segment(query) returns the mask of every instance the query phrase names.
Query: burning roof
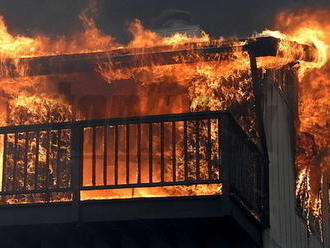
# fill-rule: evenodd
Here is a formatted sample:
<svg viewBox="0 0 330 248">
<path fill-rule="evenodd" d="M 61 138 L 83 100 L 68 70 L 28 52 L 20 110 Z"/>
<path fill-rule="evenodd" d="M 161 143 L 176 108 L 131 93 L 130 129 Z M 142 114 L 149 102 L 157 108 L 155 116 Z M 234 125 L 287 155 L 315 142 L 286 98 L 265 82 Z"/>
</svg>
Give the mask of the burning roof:
<svg viewBox="0 0 330 248">
<path fill-rule="evenodd" d="M 48 56 L 21 58 L 19 60 L 8 58 L 2 61 L 2 66 L 8 69 L 0 71 L 0 77 L 37 76 L 41 75 L 74 73 L 95 71 L 98 65 L 105 63 L 111 63 L 113 69 L 141 67 L 163 65 L 196 63 L 196 62 L 219 61 L 229 60 L 237 58 L 234 53 L 241 52 L 246 52 L 256 57 L 260 57 L 277 56 L 281 58 L 288 55 L 281 49 L 281 45 L 284 41 L 287 46 L 295 47 L 290 55 L 292 60 L 315 61 L 316 48 L 312 46 L 301 44 L 291 41 L 286 41 L 272 37 L 260 37 L 234 41 L 215 41 L 194 43 L 188 43 L 176 46 L 164 46 L 130 49 L 119 49 L 100 52 L 88 53 L 68 54 Z M 21 66 L 29 68 L 22 76 L 17 68 Z"/>
</svg>

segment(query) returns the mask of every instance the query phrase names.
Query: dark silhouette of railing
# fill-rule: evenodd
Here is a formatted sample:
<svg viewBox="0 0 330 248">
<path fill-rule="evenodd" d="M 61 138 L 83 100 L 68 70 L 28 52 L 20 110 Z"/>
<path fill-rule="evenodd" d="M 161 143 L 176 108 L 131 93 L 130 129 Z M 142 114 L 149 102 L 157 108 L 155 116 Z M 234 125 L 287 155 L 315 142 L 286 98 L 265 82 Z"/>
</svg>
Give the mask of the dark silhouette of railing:
<svg viewBox="0 0 330 248">
<path fill-rule="evenodd" d="M 5 127 L 0 128 L 3 151 L 2 189 L 0 193 L 3 204 L 14 203 L 26 203 L 59 201 L 63 200 L 81 202 L 81 192 L 86 191 L 129 188 L 220 184 L 222 187 L 219 194 L 227 195 L 236 200 L 258 220 L 262 220 L 266 210 L 266 202 L 265 161 L 257 146 L 246 135 L 228 112 L 221 111 L 192 113 L 83 121 L 34 125 Z"/>
</svg>

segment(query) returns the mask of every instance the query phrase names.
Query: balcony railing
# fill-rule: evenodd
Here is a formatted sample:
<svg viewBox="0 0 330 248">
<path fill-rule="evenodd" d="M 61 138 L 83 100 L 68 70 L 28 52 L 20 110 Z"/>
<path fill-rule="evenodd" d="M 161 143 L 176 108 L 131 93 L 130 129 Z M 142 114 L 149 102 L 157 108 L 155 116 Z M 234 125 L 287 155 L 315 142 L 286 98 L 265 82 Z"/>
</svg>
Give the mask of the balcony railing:
<svg viewBox="0 0 330 248">
<path fill-rule="evenodd" d="M 198 195 L 196 187 L 202 185 L 203 195 L 222 194 L 234 198 L 258 220 L 264 219 L 267 204 L 265 160 L 258 148 L 246 135 L 228 112 L 217 111 L 154 116 L 122 118 L 47 124 L 5 127 L 0 127 L 0 145 L 2 149 L 0 157 L 2 164 L 1 203 L 4 204 L 69 201 L 75 202 L 89 199 L 116 199 L 116 190 L 122 190 L 120 198 L 127 193 L 127 189 L 133 190 L 144 189 L 141 198 L 153 195 L 147 190 L 155 188 L 163 191 L 163 196 L 173 196 Z"/>
</svg>

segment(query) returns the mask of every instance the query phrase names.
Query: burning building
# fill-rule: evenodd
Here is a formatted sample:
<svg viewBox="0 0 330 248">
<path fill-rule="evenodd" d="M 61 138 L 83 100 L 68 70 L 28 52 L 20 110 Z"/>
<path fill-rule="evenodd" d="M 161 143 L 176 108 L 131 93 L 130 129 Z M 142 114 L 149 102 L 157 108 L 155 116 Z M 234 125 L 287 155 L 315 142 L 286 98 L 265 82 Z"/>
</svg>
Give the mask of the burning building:
<svg viewBox="0 0 330 248">
<path fill-rule="evenodd" d="M 306 27 L 283 33 L 268 31 L 247 39 L 212 39 L 197 26 L 190 24 L 186 13 L 176 13 L 173 20 L 172 12 L 162 17 L 163 28 L 155 32 L 145 29 L 137 19 L 129 26 L 134 38 L 127 46 L 120 44 L 97 29 L 92 19 L 82 15 L 86 30 L 70 40 L 62 39 L 55 41 L 43 36 L 32 38 L 9 35 L 3 19 L 0 24 L 0 79 L 0 106 L 1 110 L 0 145 L 1 182 L 0 231 L 4 247 L 326 247 L 329 243 L 329 211 L 327 162 L 329 137 L 327 120 L 317 119 L 319 111 L 326 119 L 328 108 L 325 93 L 317 92 L 325 110 L 311 109 L 313 96 L 302 89 L 301 82 L 310 82 L 328 65 L 328 43 Z M 317 134 L 313 130 L 315 121 L 319 121 Z M 300 38 L 298 30 L 310 37 Z M 305 117 L 308 113 L 313 115 L 313 120 Z M 320 86 L 323 80 L 314 83 Z"/>
</svg>

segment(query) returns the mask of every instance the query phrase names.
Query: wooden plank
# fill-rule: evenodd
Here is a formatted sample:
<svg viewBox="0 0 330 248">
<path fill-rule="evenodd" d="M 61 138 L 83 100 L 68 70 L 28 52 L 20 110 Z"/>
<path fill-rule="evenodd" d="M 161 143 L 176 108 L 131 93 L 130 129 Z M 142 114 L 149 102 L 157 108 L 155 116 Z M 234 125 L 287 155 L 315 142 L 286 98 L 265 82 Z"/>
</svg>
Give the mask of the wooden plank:
<svg viewBox="0 0 330 248">
<path fill-rule="evenodd" d="M 287 101 L 283 99 L 284 95 L 280 93 L 276 87 L 278 84 L 274 75 L 278 70 L 272 70 L 266 77 L 265 86 L 266 84 L 264 103 L 265 108 L 264 115 L 268 147 L 270 154 L 270 195 L 271 209 L 270 213 L 271 227 L 269 231 L 269 236 L 266 237 L 265 243 L 270 243 L 273 245 L 267 247 L 283 246 L 284 247 L 321 247 L 321 243 L 312 243 L 316 236 L 308 231 L 303 219 L 297 213 L 295 195 L 294 154 L 294 150 L 290 141 L 293 134 L 290 127 L 290 123 L 289 114 L 293 114 L 287 105 Z"/>
<path fill-rule="evenodd" d="M 187 121 L 184 121 L 184 138 L 183 142 L 184 148 L 184 181 L 187 181 L 188 179 L 188 132 Z"/>
<path fill-rule="evenodd" d="M 29 143 L 29 132 L 26 132 L 25 143 L 25 150 L 24 161 L 25 159 L 24 164 L 24 187 L 23 187 L 26 191 L 27 187 L 28 173 L 28 153 L 29 145 L 28 147 Z"/>
<path fill-rule="evenodd" d="M 126 125 L 126 184 L 129 184 L 130 182 L 130 126 L 128 125 Z"/>
<path fill-rule="evenodd" d="M 71 54 L 50 56 L 27 58 L 23 58 L 19 59 L 19 63 L 29 68 L 24 76 L 32 76 L 88 72 L 94 72 L 98 65 L 111 61 L 114 69 L 119 68 L 127 68 L 140 67 L 154 65 L 163 65 L 187 63 L 194 63 L 200 61 L 216 61 L 232 59 L 235 51 L 248 51 L 256 57 L 282 55 L 278 53 L 279 39 L 272 37 L 260 37 L 260 38 L 221 42 L 215 41 L 200 43 L 190 43 L 183 45 L 174 47 L 169 46 L 145 48 L 141 49 L 122 49 L 102 52 L 75 54 Z M 302 60 L 310 61 L 315 60 L 313 56 L 315 49 L 314 47 L 299 44 L 294 42 L 290 42 L 291 47 L 295 46 L 297 51 L 296 58 Z M 17 59 L 9 59 L 2 60 L 2 65 L 7 69 L 0 72 L 0 78 L 15 77 L 23 76 L 16 71 L 17 63 Z M 300 51 L 304 51 L 302 55 Z"/>
<path fill-rule="evenodd" d="M 177 178 L 176 173 L 177 175 L 176 170 L 176 123 L 174 122 L 172 122 L 172 178 L 173 182 L 176 182 L 176 176 Z"/>
<path fill-rule="evenodd" d="M 92 185 L 95 186 L 97 182 L 96 181 L 97 177 L 96 172 L 96 127 L 93 127 L 92 130 Z"/>
<path fill-rule="evenodd" d="M 8 190 L 8 179 L 7 172 L 8 168 L 7 163 L 7 156 L 8 134 L 4 134 L 3 141 L 3 159 L 2 164 L 3 162 L 2 173 L 2 191 L 4 191 Z"/>
<path fill-rule="evenodd" d="M 196 132 L 195 136 L 196 147 L 195 145 L 196 153 L 196 179 L 199 180 L 200 178 L 200 132 L 200 123 L 198 119 L 195 123 L 195 128 L 196 128 L 195 132 Z"/>
<path fill-rule="evenodd" d="M 139 124 L 137 124 L 137 182 L 138 184 L 141 183 L 142 175 L 141 157 L 141 125 Z"/>
<path fill-rule="evenodd" d="M 36 142 L 35 161 L 34 183 L 35 189 L 36 190 L 38 189 L 38 185 L 39 169 L 39 154 L 40 132 L 36 132 Z"/>
<path fill-rule="evenodd" d="M 212 153 L 212 144 L 211 127 L 211 121 L 209 118 L 207 121 L 207 133 L 206 156 L 207 160 L 208 174 L 208 179 L 212 179 L 213 178 L 212 173 L 211 157 Z M 218 130 L 219 133 L 222 130 Z"/>
<path fill-rule="evenodd" d="M 62 168 L 61 163 L 60 156 L 61 148 L 60 150 L 61 142 L 61 130 L 57 130 L 57 145 L 56 162 L 56 187 L 59 188 L 61 187 L 61 170 Z"/>
<path fill-rule="evenodd" d="M 14 190 L 18 190 L 17 183 L 17 170 L 18 172 L 17 166 L 19 150 L 18 141 L 18 133 L 15 133 L 14 136 L 14 150 L 15 152 L 13 158 L 13 178 L 12 189 Z"/>
<path fill-rule="evenodd" d="M 107 173 L 108 159 L 108 126 L 104 126 L 103 129 L 103 139 L 104 137 L 103 144 L 103 184 L 105 185 L 109 184 L 106 182 L 108 181 L 107 179 L 108 171 Z"/>
<path fill-rule="evenodd" d="M 160 177 L 161 182 L 164 182 L 165 180 L 165 168 L 164 151 L 164 123 L 162 123 L 164 122 L 160 123 L 160 159 L 161 179 Z"/>
<path fill-rule="evenodd" d="M 149 157 L 149 183 L 152 183 L 153 181 L 153 128 L 152 123 L 149 123 L 149 134 L 148 132 L 149 140 L 149 155 L 148 153 Z"/>
<path fill-rule="evenodd" d="M 114 184 L 117 185 L 118 183 L 119 173 L 118 169 L 119 163 L 118 165 L 119 160 L 118 156 L 119 148 L 119 134 L 118 125 L 116 125 L 115 128 L 115 132 L 114 136 L 115 140 L 114 142 L 115 148 L 114 161 L 115 159 L 114 168 Z"/>
</svg>

